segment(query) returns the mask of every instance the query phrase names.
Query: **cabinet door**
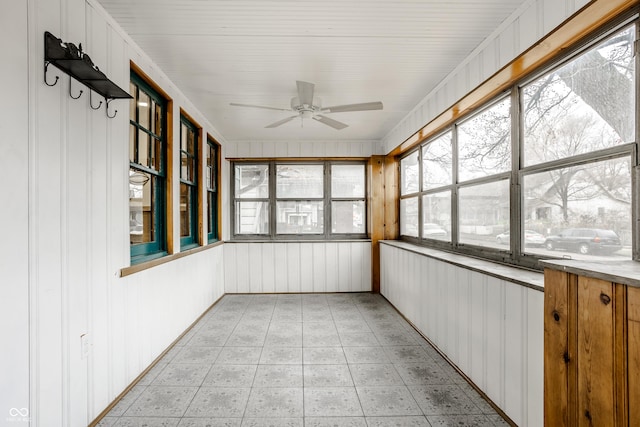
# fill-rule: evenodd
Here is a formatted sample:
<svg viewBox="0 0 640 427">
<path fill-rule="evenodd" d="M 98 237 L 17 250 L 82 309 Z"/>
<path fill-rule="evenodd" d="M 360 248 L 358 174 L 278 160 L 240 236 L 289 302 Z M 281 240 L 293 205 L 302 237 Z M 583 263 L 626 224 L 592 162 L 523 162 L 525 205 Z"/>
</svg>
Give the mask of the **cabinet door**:
<svg viewBox="0 0 640 427">
<path fill-rule="evenodd" d="M 610 282 L 592 278 L 578 277 L 577 329 L 578 401 L 578 426 L 616 426 L 615 404 L 616 400 L 614 371 L 615 365 L 615 330 L 614 285 Z"/>
</svg>

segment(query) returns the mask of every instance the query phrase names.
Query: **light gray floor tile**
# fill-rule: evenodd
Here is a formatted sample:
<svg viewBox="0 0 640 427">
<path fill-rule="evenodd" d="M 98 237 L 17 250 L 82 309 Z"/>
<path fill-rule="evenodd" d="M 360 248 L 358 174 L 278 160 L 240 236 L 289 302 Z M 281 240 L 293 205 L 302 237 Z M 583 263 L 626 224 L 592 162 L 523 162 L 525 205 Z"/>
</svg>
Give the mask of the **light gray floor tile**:
<svg viewBox="0 0 640 427">
<path fill-rule="evenodd" d="M 339 417 L 363 416 L 362 410 L 355 387 L 341 387 L 311 388 L 305 387 L 304 394 L 304 413 L 306 417 L 316 417 L 320 416 Z"/>
<path fill-rule="evenodd" d="M 211 366 L 208 364 L 183 364 L 171 363 L 155 378 L 151 385 L 158 386 L 200 386 Z"/>
<path fill-rule="evenodd" d="M 336 328 L 340 334 L 347 333 L 368 333 L 372 332 L 368 325 L 365 321 L 361 320 L 345 320 L 341 321 L 337 319 L 335 323 Z"/>
<path fill-rule="evenodd" d="M 386 346 L 417 346 L 418 342 L 412 337 L 404 331 L 385 331 L 381 332 L 376 332 L 375 334 L 377 338 L 381 345 Z"/>
<path fill-rule="evenodd" d="M 146 386 L 140 385 L 136 385 L 110 410 L 109 415 L 114 417 L 122 415 L 141 394 L 146 388 Z"/>
<path fill-rule="evenodd" d="M 168 363 L 158 363 L 152 367 L 142 379 L 140 379 L 136 385 L 141 386 L 145 386 L 150 385 L 155 378 L 168 366 Z"/>
<path fill-rule="evenodd" d="M 304 427 L 304 418 L 244 418 L 242 423 L 242 427 Z"/>
<path fill-rule="evenodd" d="M 422 415 L 422 411 L 410 393 L 406 386 L 380 386 L 376 387 L 356 387 L 365 416 L 403 416 Z"/>
<path fill-rule="evenodd" d="M 265 347 L 279 346 L 280 347 L 302 347 L 302 324 L 293 323 L 293 325 L 289 324 L 289 328 L 285 328 L 282 323 L 277 323 L 275 327 L 270 327 L 267 333 L 265 343 Z"/>
<path fill-rule="evenodd" d="M 120 418 L 113 416 L 106 416 L 100 420 L 97 424 L 96 427 L 113 427 L 118 420 Z"/>
<path fill-rule="evenodd" d="M 462 390 L 480 410 L 484 414 L 496 414 L 496 412 L 490 404 L 472 387 L 466 382 L 462 384 L 456 382 Z"/>
<path fill-rule="evenodd" d="M 303 348 L 303 364 L 346 364 L 345 356 L 342 347 L 327 347 L 325 348 Z"/>
<path fill-rule="evenodd" d="M 303 374 L 302 365 L 259 365 L 256 374 L 253 387 L 286 387 L 290 388 L 303 386 Z"/>
<path fill-rule="evenodd" d="M 343 346 L 376 346 L 380 345 L 376 337 L 373 333 L 369 332 L 359 332 L 353 333 L 351 332 L 339 333 L 340 340 Z"/>
<path fill-rule="evenodd" d="M 432 385 L 410 386 L 408 387 L 425 415 L 455 415 L 476 414 L 480 415 L 482 412 L 462 390 L 459 386 L 455 385 Z"/>
<path fill-rule="evenodd" d="M 389 363 L 390 360 L 382 347 L 344 347 L 343 350 L 348 363 L 351 364 L 378 363 Z"/>
<path fill-rule="evenodd" d="M 198 347 L 186 346 L 181 348 L 180 352 L 175 357 L 172 362 L 175 363 L 183 363 L 206 364 L 213 364 L 221 351 L 222 347 Z"/>
<path fill-rule="evenodd" d="M 457 427 L 461 426 L 474 427 L 493 427 L 494 423 L 489 420 L 486 416 L 482 415 L 446 415 L 442 416 L 428 416 L 427 418 L 432 427 Z"/>
<path fill-rule="evenodd" d="M 229 388 L 207 387 L 201 387 L 190 403 L 184 415 L 188 417 L 234 418 L 243 416 L 251 389 L 249 388 Z"/>
<path fill-rule="evenodd" d="M 305 417 L 305 427 L 367 427 L 366 421 L 364 417 Z"/>
<path fill-rule="evenodd" d="M 354 382 L 356 386 L 400 386 L 405 384 L 392 364 L 350 364 L 349 367 Z"/>
<path fill-rule="evenodd" d="M 431 357 L 424 351 L 422 347 L 417 345 L 415 346 L 400 346 L 384 347 L 384 350 L 392 363 L 403 364 L 417 362 L 428 362 L 432 361 Z"/>
<path fill-rule="evenodd" d="M 223 346 L 227 340 L 230 335 L 230 331 L 222 331 L 215 330 L 211 331 L 204 331 L 196 333 L 185 345 L 187 346 L 210 347 L 216 347 Z"/>
<path fill-rule="evenodd" d="M 198 390 L 197 387 L 154 386 L 153 386 L 148 386 L 123 415 L 127 416 L 142 417 L 146 416 L 151 417 L 182 417 L 189 404 Z"/>
<path fill-rule="evenodd" d="M 244 416 L 248 418 L 278 418 L 303 417 L 303 389 L 301 388 L 253 388 L 251 392 Z"/>
<path fill-rule="evenodd" d="M 204 380 L 202 385 L 206 387 L 235 387 L 233 388 L 251 387 L 254 381 L 257 365 L 227 365 L 221 364 L 219 365 L 213 365 Z"/>
<path fill-rule="evenodd" d="M 494 414 L 490 415 L 486 415 L 488 419 L 492 422 L 494 426 L 501 427 L 509 427 L 510 425 L 501 415 L 497 414 Z"/>
<path fill-rule="evenodd" d="M 301 345 L 300 347 L 265 347 L 262 352 L 259 363 L 262 364 L 302 364 L 302 357 L 303 353 Z"/>
<path fill-rule="evenodd" d="M 176 427 L 180 421 L 180 418 L 170 418 L 148 417 L 122 417 L 115 423 L 113 427 Z"/>
<path fill-rule="evenodd" d="M 303 347 L 339 347 L 342 345 L 338 334 L 335 330 L 333 331 L 328 331 L 320 330 L 322 331 L 304 332 L 303 335 Z"/>
<path fill-rule="evenodd" d="M 416 362 L 414 363 L 400 364 L 396 364 L 395 367 L 401 377 L 406 385 L 442 384 L 450 384 L 454 382 L 440 367 L 436 362 Z"/>
<path fill-rule="evenodd" d="M 260 358 L 262 347 L 224 347 L 221 351 L 215 363 L 218 364 L 257 364 Z"/>
<path fill-rule="evenodd" d="M 248 329 L 246 330 L 234 331 L 229 337 L 224 346 L 247 347 L 263 346 L 265 341 L 266 335 L 266 331 L 256 331 Z"/>
<path fill-rule="evenodd" d="M 180 424 L 179 422 L 178 427 L 241 427 L 242 418 L 185 418 L 187 417 L 181 419 Z"/>
<path fill-rule="evenodd" d="M 304 387 L 348 387 L 354 385 L 350 371 L 348 366 L 344 364 L 340 365 L 304 365 Z"/>
<path fill-rule="evenodd" d="M 398 417 L 367 417 L 366 419 L 369 427 L 431 427 L 425 416 L 400 416 Z M 456 427 L 464 427 L 462 425 Z"/>
</svg>

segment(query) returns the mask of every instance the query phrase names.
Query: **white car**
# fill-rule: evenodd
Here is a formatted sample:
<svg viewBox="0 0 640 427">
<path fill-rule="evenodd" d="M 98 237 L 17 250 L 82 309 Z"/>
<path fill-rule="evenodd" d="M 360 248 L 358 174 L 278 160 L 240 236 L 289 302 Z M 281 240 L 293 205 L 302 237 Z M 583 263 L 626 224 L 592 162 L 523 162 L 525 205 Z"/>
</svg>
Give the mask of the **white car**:
<svg viewBox="0 0 640 427">
<path fill-rule="evenodd" d="M 544 246 L 546 238 L 541 234 L 532 230 L 525 230 L 524 236 L 524 240 L 525 246 Z M 499 244 L 509 244 L 510 238 L 510 231 L 504 231 L 506 232 L 497 235 L 496 239 Z"/>
</svg>

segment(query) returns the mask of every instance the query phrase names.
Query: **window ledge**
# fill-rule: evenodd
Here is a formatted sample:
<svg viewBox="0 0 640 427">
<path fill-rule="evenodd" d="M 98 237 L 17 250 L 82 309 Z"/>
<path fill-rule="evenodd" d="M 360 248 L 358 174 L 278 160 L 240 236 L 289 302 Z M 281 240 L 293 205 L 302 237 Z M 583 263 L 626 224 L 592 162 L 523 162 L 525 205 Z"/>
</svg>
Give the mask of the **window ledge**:
<svg viewBox="0 0 640 427">
<path fill-rule="evenodd" d="M 544 291 L 544 273 L 502 264 L 487 260 L 480 259 L 461 254 L 452 253 L 436 249 L 419 246 L 404 241 L 390 240 L 379 241 L 381 243 L 451 264 L 463 268 L 491 276 L 530 288 L 539 291 Z"/>
<path fill-rule="evenodd" d="M 632 260 L 603 262 L 595 261 L 567 260 L 542 260 L 540 263 L 543 267 L 555 270 L 562 271 L 582 276 L 590 277 L 612 282 L 617 283 L 624 284 L 635 287 L 640 287 L 640 263 Z"/>
<path fill-rule="evenodd" d="M 357 242 L 369 242 L 373 241 L 369 238 L 356 238 L 352 239 L 237 239 L 224 242 L 227 243 L 291 243 L 334 243 Z"/>
<path fill-rule="evenodd" d="M 177 253 L 168 255 L 163 257 L 144 262 L 127 267 L 122 268 L 119 273 L 119 277 L 125 277 L 166 263 L 200 252 L 216 247 L 224 243 L 221 240 L 216 242 L 213 242 L 204 246 L 200 246 Z"/>
</svg>

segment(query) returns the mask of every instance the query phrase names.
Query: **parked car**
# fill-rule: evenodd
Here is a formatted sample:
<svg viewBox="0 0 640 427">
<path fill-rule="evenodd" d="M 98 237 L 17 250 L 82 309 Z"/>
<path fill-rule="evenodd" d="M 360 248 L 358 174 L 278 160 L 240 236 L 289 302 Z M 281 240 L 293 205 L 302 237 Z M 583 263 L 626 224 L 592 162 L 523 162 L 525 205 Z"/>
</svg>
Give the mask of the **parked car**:
<svg viewBox="0 0 640 427">
<path fill-rule="evenodd" d="M 619 250 L 622 248 L 621 242 L 619 237 L 613 230 L 582 228 L 565 229 L 559 235 L 548 236 L 545 242 L 546 249 L 551 250 L 559 249 L 569 251 L 575 251 L 584 254 L 595 253 L 610 254 Z"/>
<path fill-rule="evenodd" d="M 424 223 L 423 226 L 423 238 L 427 238 L 440 239 L 447 236 L 447 231 L 437 224 L 433 223 Z"/>
<path fill-rule="evenodd" d="M 545 237 L 541 234 L 532 230 L 525 230 L 524 235 L 524 242 L 525 246 L 543 246 L 546 241 Z M 504 231 L 506 232 L 497 235 L 496 239 L 499 244 L 509 244 L 510 236 L 510 231 Z"/>
</svg>

